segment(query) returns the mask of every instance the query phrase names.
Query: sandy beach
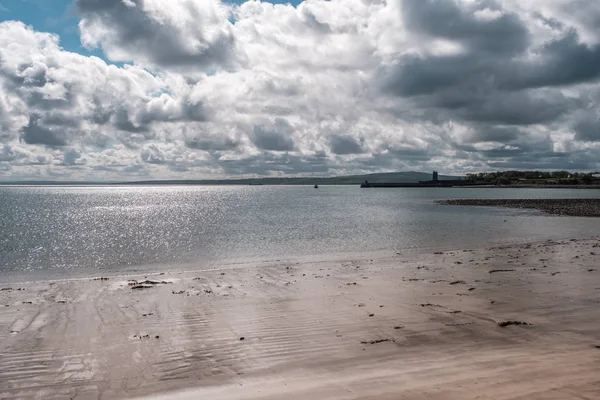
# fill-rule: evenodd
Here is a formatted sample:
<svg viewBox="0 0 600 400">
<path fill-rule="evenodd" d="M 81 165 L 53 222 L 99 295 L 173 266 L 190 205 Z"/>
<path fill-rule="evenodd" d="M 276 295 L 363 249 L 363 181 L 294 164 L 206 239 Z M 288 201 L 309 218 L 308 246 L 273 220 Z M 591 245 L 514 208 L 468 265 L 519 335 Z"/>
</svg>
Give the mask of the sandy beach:
<svg viewBox="0 0 600 400">
<path fill-rule="evenodd" d="M 155 275 L 0 285 L 0 398 L 75 399 L 166 398 L 201 399 L 595 399 L 600 397 L 600 239 L 576 239 L 490 248 L 307 263 L 275 262 L 252 266 L 235 266 L 208 271 L 179 273 L 163 272 Z"/>
</svg>

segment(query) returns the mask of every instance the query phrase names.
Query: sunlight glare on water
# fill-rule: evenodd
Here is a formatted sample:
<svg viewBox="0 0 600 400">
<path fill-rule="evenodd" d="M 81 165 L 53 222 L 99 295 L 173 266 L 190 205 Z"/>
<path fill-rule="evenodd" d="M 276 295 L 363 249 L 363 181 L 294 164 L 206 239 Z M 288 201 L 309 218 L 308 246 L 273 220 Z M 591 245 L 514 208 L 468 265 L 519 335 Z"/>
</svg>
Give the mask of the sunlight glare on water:
<svg viewBox="0 0 600 400">
<path fill-rule="evenodd" d="M 464 248 L 517 241 L 592 235 L 600 234 L 596 219 L 548 216 L 539 212 L 494 208 L 438 206 L 432 200 L 447 198 L 600 197 L 600 191 L 521 189 L 361 189 L 351 186 L 324 186 L 316 191 L 312 187 L 276 186 L 184 186 L 116 187 L 0 187 L 0 280 L 87 276 L 102 273 L 118 273 L 129 270 L 147 270 L 168 264 L 169 268 L 192 264 L 198 268 L 217 263 L 297 257 L 328 256 L 370 252 L 442 247 Z"/>
</svg>

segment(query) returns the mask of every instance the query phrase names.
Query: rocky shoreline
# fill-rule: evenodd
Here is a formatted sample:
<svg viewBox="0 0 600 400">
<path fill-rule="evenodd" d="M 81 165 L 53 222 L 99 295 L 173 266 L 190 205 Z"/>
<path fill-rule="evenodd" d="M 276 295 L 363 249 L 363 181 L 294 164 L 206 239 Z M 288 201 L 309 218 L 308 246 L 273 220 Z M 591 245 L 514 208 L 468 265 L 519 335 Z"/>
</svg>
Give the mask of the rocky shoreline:
<svg viewBox="0 0 600 400">
<path fill-rule="evenodd" d="M 436 201 L 436 204 L 449 205 L 474 206 L 500 207 L 529 209 L 537 209 L 552 214 L 570 216 L 595 217 L 600 217 L 600 198 L 592 198 L 590 199 L 462 199 L 442 200 Z"/>
</svg>

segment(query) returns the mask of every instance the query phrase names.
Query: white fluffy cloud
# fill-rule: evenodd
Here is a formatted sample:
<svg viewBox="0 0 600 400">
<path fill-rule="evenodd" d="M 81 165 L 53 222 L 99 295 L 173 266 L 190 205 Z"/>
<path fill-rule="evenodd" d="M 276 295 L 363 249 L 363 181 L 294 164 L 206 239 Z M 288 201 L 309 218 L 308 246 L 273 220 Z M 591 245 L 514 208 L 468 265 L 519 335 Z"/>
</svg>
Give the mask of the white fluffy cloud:
<svg viewBox="0 0 600 400">
<path fill-rule="evenodd" d="M 75 0 L 82 45 L 100 48 L 107 61 L 62 50 L 58 36 L 37 31 L 17 21 L 0 22 L 0 179 L 78 179 L 199 178 L 254 174 L 352 173 L 369 171 L 437 168 L 451 173 L 498 168 L 537 168 L 600 169 L 600 29 L 600 14 L 594 0 L 553 0 L 548 2 L 507 0 L 307 0 L 296 7 L 253 0 L 238 6 L 215 0 Z"/>
</svg>

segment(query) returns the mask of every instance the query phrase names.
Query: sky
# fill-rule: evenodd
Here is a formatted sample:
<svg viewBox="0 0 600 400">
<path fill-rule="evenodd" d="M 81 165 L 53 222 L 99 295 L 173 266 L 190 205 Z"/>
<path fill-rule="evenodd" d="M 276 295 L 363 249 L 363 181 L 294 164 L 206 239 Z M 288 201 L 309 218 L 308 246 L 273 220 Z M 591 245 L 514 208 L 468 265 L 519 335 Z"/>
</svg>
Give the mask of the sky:
<svg viewBox="0 0 600 400">
<path fill-rule="evenodd" d="M 600 171 L 600 8 L 595 0 L 313 0 L 289 2 L 197 0 L 0 0 L 0 180 L 111 180 L 219 178 L 245 176 L 333 175 L 406 170 L 439 171 L 444 174 L 513 169 Z"/>
</svg>

